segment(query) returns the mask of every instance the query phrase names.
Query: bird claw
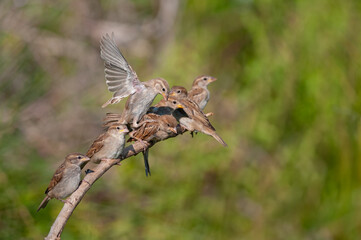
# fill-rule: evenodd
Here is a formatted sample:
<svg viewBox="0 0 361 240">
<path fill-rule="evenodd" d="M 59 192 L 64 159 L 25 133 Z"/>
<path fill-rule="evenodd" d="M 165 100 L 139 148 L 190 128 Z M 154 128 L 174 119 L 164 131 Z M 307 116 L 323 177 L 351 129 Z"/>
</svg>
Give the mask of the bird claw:
<svg viewBox="0 0 361 240">
<path fill-rule="evenodd" d="M 135 123 L 135 125 L 133 122 L 133 127 L 138 128 L 142 126 L 147 123 L 155 122 L 157 121 L 152 119 L 148 119 L 146 120 L 145 120 L 139 123 Z"/>
<path fill-rule="evenodd" d="M 140 144 L 144 145 L 142 146 L 143 150 L 143 152 L 145 152 L 147 148 L 148 148 L 150 144 L 147 142 L 143 140 L 139 139 L 136 141 L 141 143 Z"/>
</svg>

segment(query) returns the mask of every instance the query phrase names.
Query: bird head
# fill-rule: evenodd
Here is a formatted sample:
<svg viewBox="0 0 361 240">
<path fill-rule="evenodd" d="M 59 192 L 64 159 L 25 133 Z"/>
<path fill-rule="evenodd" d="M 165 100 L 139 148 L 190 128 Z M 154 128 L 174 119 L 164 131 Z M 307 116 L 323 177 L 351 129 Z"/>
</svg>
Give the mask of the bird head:
<svg viewBox="0 0 361 240">
<path fill-rule="evenodd" d="M 178 86 L 173 86 L 169 94 L 170 97 L 174 97 L 182 99 L 182 98 L 186 98 L 188 94 L 186 89 L 184 87 Z"/>
<path fill-rule="evenodd" d="M 218 79 L 216 78 L 211 76 L 207 76 L 203 75 L 198 77 L 194 80 L 194 81 L 192 86 L 205 87 L 210 83 L 215 81 Z"/>
<path fill-rule="evenodd" d="M 151 80 L 155 89 L 157 93 L 161 94 L 166 101 L 168 99 L 168 95 L 170 91 L 169 85 L 168 84 L 166 80 L 161 78 L 156 78 Z"/>
<path fill-rule="evenodd" d="M 178 124 L 177 120 L 171 115 L 163 115 L 159 117 L 159 121 L 162 125 L 162 126 L 167 133 L 173 133 L 177 134 L 177 128 L 176 128 Z"/>
<path fill-rule="evenodd" d="M 179 108 L 183 109 L 185 107 L 177 98 L 170 96 L 168 99 L 168 103 L 169 107 L 170 107 L 174 109 L 178 109 Z"/>
<path fill-rule="evenodd" d="M 66 161 L 72 164 L 78 165 L 79 166 L 86 162 L 87 162 L 91 159 L 90 158 L 82 154 L 78 153 L 73 153 L 66 156 Z"/>
<path fill-rule="evenodd" d="M 118 123 L 115 123 L 113 124 L 109 127 L 108 132 L 114 132 L 118 134 L 123 134 L 125 135 L 130 132 L 129 131 L 126 125 Z"/>
</svg>

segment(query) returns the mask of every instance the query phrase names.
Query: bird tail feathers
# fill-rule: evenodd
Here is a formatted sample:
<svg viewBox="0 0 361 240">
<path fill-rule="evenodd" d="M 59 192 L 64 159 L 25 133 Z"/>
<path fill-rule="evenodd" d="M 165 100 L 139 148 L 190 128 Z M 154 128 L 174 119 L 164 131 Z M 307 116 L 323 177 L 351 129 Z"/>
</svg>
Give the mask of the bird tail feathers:
<svg viewBox="0 0 361 240">
<path fill-rule="evenodd" d="M 227 147 L 228 146 L 220 136 L 215 132 L 214 132 L 210 135 L 214 138 L 225 147 Z"/>
<path fill-rule="evenodd" d="M 46 207 L 48 202 L 49 202 L 50 198 L 51 197 L 46 196 L 43 200 L 39 206 L 37 210 L 37 212 L 41 209 Z"/>
</svg>

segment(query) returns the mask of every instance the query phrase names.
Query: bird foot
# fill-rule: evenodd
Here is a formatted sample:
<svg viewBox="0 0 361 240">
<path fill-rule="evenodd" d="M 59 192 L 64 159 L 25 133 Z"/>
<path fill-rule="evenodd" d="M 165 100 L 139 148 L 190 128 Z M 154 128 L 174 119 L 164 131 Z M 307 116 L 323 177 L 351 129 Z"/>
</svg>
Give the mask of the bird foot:
<svg viewBox="0 0 361 240">
<path fill-rule="evenodd" d="M 145 124 L 147 123 L 156 122 L 156 120 L 150 119 L 142 121 L 139 123 L 133 123 L 133 127 L 135 128 L 139 128 Z"/>
<path fill-rule="evenodd" d="M 141 142 L 139 143 L 143 145 L 142 148 L 143 146 L 143 152 L 145 152 L 147 148 L 148 148 L 150 144 L 146 141 L 139 139 L 137 139 L 137 142 Z"/>
<path fill-rule="evenodd" d="M 206 113 L 205 116 L 208 117 L 213 116 L 215 114 L 212 112 L 208 112 L 210 113 Z"/>
</svg>

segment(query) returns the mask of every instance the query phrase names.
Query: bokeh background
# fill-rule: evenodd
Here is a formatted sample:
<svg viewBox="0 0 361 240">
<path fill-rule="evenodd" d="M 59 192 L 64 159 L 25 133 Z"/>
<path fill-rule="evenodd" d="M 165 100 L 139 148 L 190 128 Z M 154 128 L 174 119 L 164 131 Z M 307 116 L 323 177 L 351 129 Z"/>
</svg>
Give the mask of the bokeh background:
<svg viewBox="0 0 361 240">
<path fill-rule="evenodd" d="M 273 0 L 147 1 L 114 0 L 90 1 L 2 0 L 0 7 L 0 239 L 40 239 L 45 236 L 63 204 L 55 200 L 37 214 L 36 209 L 44 196 L 44 192 L 55 169 L 69 152 L 85 152 L 97 135 L 102 132 L 101 123 L 106 112 L 120 112 L 125 102 L 102 110 L 101 105 L 111 97 L 105 86 L 102 61 L 99 56 L 99 41 L 102 34 L 114 32 L 119 47 L 142 81 L 161 76 L 172 85 L 183 85 L 189 88 L 195 77 L 205 73 L 219 79 L 208 87 L 213 95 L 205 110 L 216 113 L 210 120 L 230 147 L 224 148 L 210 137 L 200 134 L 193 138 L 188 134 L 157 144 L 150 152 L 151 177 L 145 177 L 142 155 L 125 160 L 122 166 L 113 168 L 93 186 L 71 217 L 63 233 L 63 239 L 323 239 L 361 239 L 361 80 L 361 2 L 357 0 L 301 0 L 291 1 Z"/>
</svg>

